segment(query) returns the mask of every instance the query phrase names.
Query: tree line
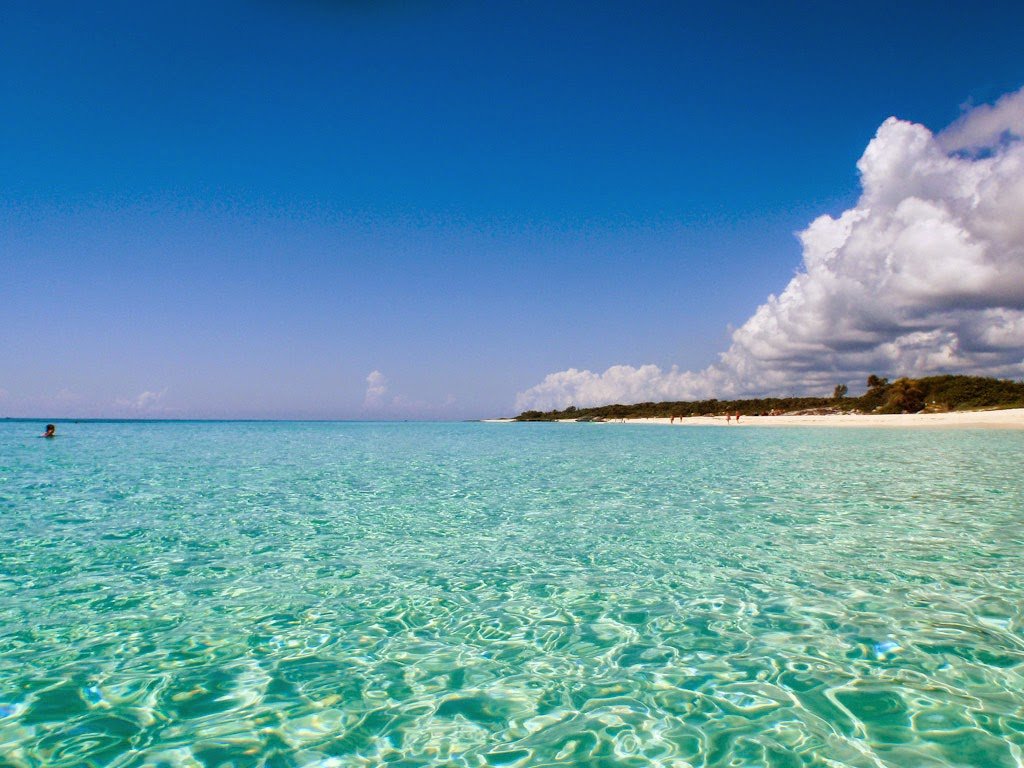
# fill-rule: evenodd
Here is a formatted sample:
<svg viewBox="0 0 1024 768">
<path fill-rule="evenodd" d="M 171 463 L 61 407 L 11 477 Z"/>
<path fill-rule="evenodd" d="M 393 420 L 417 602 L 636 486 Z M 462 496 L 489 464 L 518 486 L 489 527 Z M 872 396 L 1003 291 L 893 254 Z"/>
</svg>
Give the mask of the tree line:
<svg viewBox="0 0 1024 768">
<path fill-rule="evenodd" d="M 859 397 L 849 397 L 847 384 L 838 384 L 830 397 L 774 397 L 728 400 L 711 399 L 695 401 L 648 402 L 632 404 L 618 404 L 586 408 L 571 406 L 562 410 L 545 411 L 527 410 L 515 418 L 520 421 L 551 421 L 563 419 L 590 420 L 608 420 L 630 418 L 662 418 L 717 415 L 737 412 L 746 416 L 813 410 L 880 414 L 930 412 L 992 408 L 1024 407 L 1024 382 L 974 376 L 946 375 L 914 379 L 903 377 L 890 382 L 888 378 L 872 375 L 867 378 L 867 391 Z"/>
</svg>

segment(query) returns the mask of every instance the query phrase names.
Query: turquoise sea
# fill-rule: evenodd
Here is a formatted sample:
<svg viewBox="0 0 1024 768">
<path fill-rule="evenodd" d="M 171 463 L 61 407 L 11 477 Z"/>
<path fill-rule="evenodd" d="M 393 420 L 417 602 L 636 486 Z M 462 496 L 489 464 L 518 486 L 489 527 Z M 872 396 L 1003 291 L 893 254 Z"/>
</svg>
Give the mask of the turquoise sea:
<svg viewBox="0 0 1024 768">
<path fill-rule="evenodd" d="M 195 423 L 60 423 L 57 440 L 38 439 L 44 423 L 0 422 L 0 766 L 118 766 L 406 766 L 923 767 L 1020 768 L 1024 760 L 1024 432 L 692 428 L 581 424 Z"/>
</svg>

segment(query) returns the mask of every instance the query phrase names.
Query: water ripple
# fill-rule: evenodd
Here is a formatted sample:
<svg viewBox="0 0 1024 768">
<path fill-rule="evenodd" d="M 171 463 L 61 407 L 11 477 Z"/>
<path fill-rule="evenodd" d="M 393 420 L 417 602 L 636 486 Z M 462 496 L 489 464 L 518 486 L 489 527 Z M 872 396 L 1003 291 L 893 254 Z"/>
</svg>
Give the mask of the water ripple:
<svg viewBox="0 0 1024 768">
<path fill-rule="evenodd" d="M 203 766 L 662 766 L 666 768 L 725 766 L 965 766 L 1021 768 L 1024 752 L 1024 487 L 1018 471 L 1024 436 L 1010 432 L 641 429 L 582 425 L 205 424 L 68 424 L 57 441 L 27 440 L 25 424 L 2 423 L 0 438 L 0 764 L 17 768 Z"/>
</svg>

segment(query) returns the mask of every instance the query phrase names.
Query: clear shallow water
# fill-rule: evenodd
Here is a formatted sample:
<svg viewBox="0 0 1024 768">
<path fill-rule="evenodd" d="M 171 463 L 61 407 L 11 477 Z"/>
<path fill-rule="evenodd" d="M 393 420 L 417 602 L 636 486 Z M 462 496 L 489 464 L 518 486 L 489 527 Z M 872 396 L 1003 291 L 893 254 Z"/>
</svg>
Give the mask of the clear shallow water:
<svg viewBox="0 0 1024 768">
<path fill-rule="evenodd" d="M 42 424 L 0 423 L 0 766 L 807 766 L 1019 766 L 1024 764 L 1024 432 L 787 429 L 741 430 L 605 425 L 371 424 L 61 424 L 57 441 L 37 440 Z"/>
</svg>

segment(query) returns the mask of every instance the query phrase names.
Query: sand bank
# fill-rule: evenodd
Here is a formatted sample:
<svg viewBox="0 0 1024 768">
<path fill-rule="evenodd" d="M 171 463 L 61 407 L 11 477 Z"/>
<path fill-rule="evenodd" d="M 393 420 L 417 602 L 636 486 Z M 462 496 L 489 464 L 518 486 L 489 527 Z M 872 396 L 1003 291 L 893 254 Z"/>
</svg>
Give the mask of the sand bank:
<svg viewBox="0 0 1024 768">
<path fill-rule="evenodd" d="M 876 415 L 851 414 L 827 415 L 742 416 L 738 424 L 734 420 L 727 423 L 725 417 L 689 417 L 675 420 L 674 426 L 717 426 L 731 428 L 805 426 L 847 427 L 919 428 L 1024 429 L 1024 409 L 1005 409 L 999 410 L 920 414 Z M 670 425 L 670 418 L 645 418 L 605 423 L 654 424 Z"/>
<path fill-rule="evenodd" d="M 735 428 L 754 427 L 820 426 L 829 427 L 934 428 L 1009 429 L 1024 429 L 1024 409 L 1010 409 L 923 414 L 876 415 L 854 414 L 815 415 L 742 416 L 738 424 L 734 419 L 727 423 L 725 416 L 711 416 L 688 417 L 672 421 L 668 418 L 613 419 L 595 424 L 641 424 L 673 426 L 709 426 Z M 508 418 L 481 420 L 490 423 L 520 423 Z M 575 423 L 574 419 L 564 419 L 558 423 Z"/>
</svg>

